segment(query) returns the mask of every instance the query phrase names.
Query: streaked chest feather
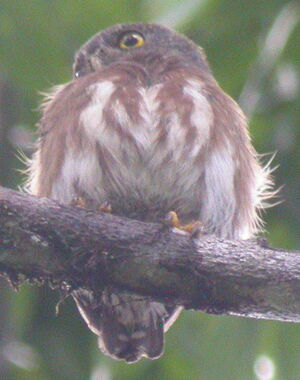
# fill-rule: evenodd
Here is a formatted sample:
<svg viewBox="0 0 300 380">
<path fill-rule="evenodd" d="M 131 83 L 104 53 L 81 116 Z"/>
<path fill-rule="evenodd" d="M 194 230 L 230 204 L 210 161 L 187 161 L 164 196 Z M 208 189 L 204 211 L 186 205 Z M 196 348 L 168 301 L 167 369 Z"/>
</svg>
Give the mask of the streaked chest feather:
<svg viewBox="0 0 300 380">
<path fill-rule="evenodd" d="M 90 100 L 86 107 L 80 112 L 79 123 L 83 142 L 72 150 L 72 143 L 68 144 L 61 175 L 62 180 L 56 182 L 53 192 L 63 192 L 67 195 L 82 189 L 92 200 L 116 199 L 121 197 L 133 202 L 151 203 L 154 199 L 158 203 L 165 203 L 167 208 L 177 202 L 177 208 L 182 209 L 193 207 L 186 194 L 197 190 L 202 172 L 200 155 L 209 138 L 211 124 L 213 120 L 212 110 L 202 91 L 200 82 L 192 80 L 185 80 L 175 85 L 172 81 L 146 88 L 134 81 L 122 88 L 117 79 L 101 81 L 90 86 L 87 90 Z"/>
</svg>

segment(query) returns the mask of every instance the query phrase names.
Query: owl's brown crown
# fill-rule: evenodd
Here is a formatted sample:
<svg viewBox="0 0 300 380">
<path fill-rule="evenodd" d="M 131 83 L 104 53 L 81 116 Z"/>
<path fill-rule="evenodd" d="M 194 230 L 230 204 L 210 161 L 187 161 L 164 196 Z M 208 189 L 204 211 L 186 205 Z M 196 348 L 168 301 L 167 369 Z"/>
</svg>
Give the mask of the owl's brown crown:
<svg viewBox="0 0 300 380">
<path fill-rule="evenodd" d="M 209 70 L 205 55 L 201 48 L 184 36 L 177 33 L 163 26 L 156 24 L 139 23 L 116 25 L 100 32 L 95 35 L 80 48 L 75 57 L 74 72 L 74 77 L 80 77 L 95 71 L 98 69 L 119 61 L 129 61 L 140 62 L 144 65 L 151 64 L 155 60 L 158 62 L 169 57 L 178 57 L 179 60 L 184 61 L 185 65 L 196 66 L 207 71 Z"/>
</svg>

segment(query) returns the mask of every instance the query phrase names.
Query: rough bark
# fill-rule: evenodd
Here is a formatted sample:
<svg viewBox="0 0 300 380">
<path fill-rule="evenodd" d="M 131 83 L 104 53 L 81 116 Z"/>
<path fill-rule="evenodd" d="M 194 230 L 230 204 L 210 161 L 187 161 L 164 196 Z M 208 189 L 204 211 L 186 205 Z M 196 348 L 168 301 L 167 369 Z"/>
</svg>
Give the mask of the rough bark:
<svg viewBox="0 0 300 380">
<path fill-rule="evenodd" d="M 0 187 L 0 270 L 13 278 L 21 274 L 27 279 L 48 281 L 52 285 L 72 289 L 82 285 L 97 291 L 107 285 L 128 289 L 149 297 L 173 304 L 179 304 L 188 309 L 196 309 L 215 314 L 233 314 L 247 317 L 273 319 L 284 321 L 300 322 L 300 253 L 270 248 L 264 239 L 255 239 L 244 241 L 228 241 L 204 234 L 197 239 L 172 230 L 162 224 L 146 223 L 101 213 L 61 205 L 50 199 L 38 198 Z"/>
</svg>

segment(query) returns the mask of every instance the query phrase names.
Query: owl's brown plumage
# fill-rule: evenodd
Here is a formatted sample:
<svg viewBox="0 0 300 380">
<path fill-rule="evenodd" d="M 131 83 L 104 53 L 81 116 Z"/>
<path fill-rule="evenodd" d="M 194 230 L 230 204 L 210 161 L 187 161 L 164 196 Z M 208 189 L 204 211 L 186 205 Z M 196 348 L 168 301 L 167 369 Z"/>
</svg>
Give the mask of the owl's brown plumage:
<svg viewBox="0 0 300 380">
<path fill-rule="evenodd" d="M 170 210 L 175 211 L 184 223 L 200 219 L 208 231 L 224 238 L 242 239 L 251 237 L 259 228 L 258 210 L 262 208 L 269 184 L 268 171 L 260 166 L 248 135 L 245 117 L 236 103 L 220 89 L 212 75 L 202 50 L 186 38 L 158 25 L 141 23 L 115 26 L 97 34 L 80 49 L 75 58 L 73 80 L 67 84 L 56 88 L 44 104 L 40 128 L 41 136 L 31 166 L 30 191 L 36 195 L 50 197 L 68 205 L 77 197 L 85 198 L 88 207 L 96 209 L 104 202 L 109 202 L 114 213 L 146 221 L 159 222 Z M 108 288 L 99 294 L 93 294 L 83 289 L 76 290 L 73 295 L 81 314 L 89 326 L 99 337 L 99 348 L 113 357 L 131 362 L 145 356 L 156 359 L 163 351 L 163 335 L 178 313 L 178 306 L 171 307 L 119 289 Z"/>
</svg>

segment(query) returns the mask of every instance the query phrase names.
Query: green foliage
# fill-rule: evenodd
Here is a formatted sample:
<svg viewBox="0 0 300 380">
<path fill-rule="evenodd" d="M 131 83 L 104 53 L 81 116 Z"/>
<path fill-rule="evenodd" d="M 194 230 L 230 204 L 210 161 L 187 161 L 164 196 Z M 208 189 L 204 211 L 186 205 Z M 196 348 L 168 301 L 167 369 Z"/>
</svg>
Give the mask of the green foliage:
<svg viewBox="0 0 300 380">
<path fill-rule="evenodd" d="M 41 98 L 38 92 L 47 90 L 52 85 L 70 80 L 73 53 L 94 33 L 112 24 L 136 21 L 157 21 L 176 28 L 204 47 L 215 75 L 223 88 L 242 104 L 249 113 L 251 133 L 258 152 L 277 152 L 273 165 L 280 165 L 275 174 L 277 186 L 285 184 L 280 196 L 285 202 L 267 212 L 266 221 L 267 238 L 276 246 L 295 249 L 300 247 L 299 221 L 300 209 L 300 149 L 300 99 L 299 95 L 300 67 L 300 8 L 297 1 L 268 0 L 251 0 L 230 1 L 222 0 L 167 1 L 135 0 L 116 1 L 100 0 L 0 0 L 0 73 L 5 74 L 15 89 L 18 100 L 13 108 L 17 114 L 17 123 L 10 126 L 12 131 L 17 130 L 21 124 L 32 131 L 40 115 L 35 110 Z M 3 336 L 1 342 L 3 353 L 0 360 L 4 380 L 65 380 L 104 379 L 186 380 L 245 380 L 296 380 L 300 378 L 300 326 L 269 321 L 260 321 L 221 316 L 217 317 L 193 312 L 185 313 L 166 336 L 165 355 L 158 361 L 143 361 L 134 365 L 128 365 L 110 360 L 97 351 L 95 337 L 84 326 L 70 299 L 60 307 L 60 313 L 55 317 L 55 305 L 59 297 L 48 289 L 25 287 L 16 295 L 7 290 L 2 283 L 1 297 L 7 311 L 6 328 L 1 329 Z M 255 361 L 262 355 L 263 365 L 276 367 L 274 376 L 256 377 L 254 370 Z M 253 95 L 258 95 L 258 101 L 251 109 L 249 105 Z M 276 54 L 271 53 L 280 47 L 282 42 L 282 49 Z M 267 39 L 273 31 L 273 41 Z M 14 184 L 20 183 L 19 177 Z"/>
</svg>

